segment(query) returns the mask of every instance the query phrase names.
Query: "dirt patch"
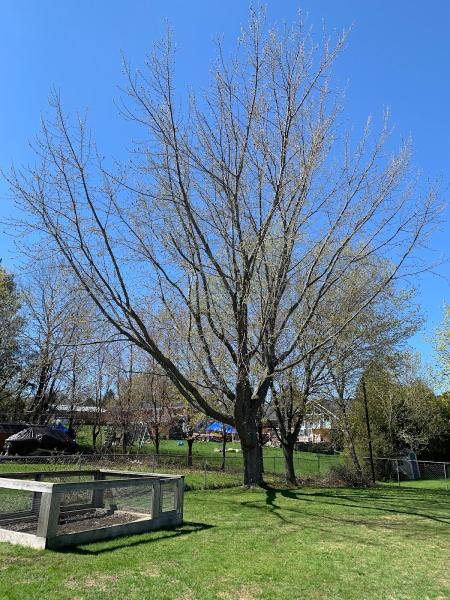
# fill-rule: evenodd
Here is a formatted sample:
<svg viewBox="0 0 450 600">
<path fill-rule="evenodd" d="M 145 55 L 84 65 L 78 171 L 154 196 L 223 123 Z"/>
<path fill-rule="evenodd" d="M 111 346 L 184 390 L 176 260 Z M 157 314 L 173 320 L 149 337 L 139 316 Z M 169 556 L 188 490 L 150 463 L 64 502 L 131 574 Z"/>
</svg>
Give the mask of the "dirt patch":
<svg viewBox="0 0 450 600">
<path fill-rule="evenodd" d="M 140 573 L 143 576 L 152 578 L 159 577 L 161 572 L 159 566 L 155 565 L 147 565 L 146 568 L 141 570 Z"/>
<path fill-rule="evenodd" d="M 89 576 L 81 580 L 77 578 L 70 578 L 65 582 L 65 586 L 70 589 L 78 589 L 83 588 L 96 589 L 100 591 L 106 591 L 111 590 L 120 578 L 118 574 L 97 574 L 95 577 Z"/>
<path fill-rule="evenodd" d="M 21 565 L 26 566 L 36 562 L 36 557 L 31 557 L 11 556 L 13 555 L 7 556 L 3 555 L 0 559 L 1 564 L 0 565 L 0 571 L 3 571 L 14 565 Z"/>
<path fill-rule="evenodd" d="M 101 514 L 95 513 L 93 514 L 84 516 L 81 518 L 69 518 L 58 526 L 58 535 L 78 532 L 116 525 L 124 524 L 138 520 L 137 515 L 125 513 Z"/>
<path fill-rule="evenodd" d="M 59 535 L 96 529 L 109 526 L 124 524 L 139 520 L 139 515 L 122 512 L 118 513 L 101 512 L 93 510 L 73 515 L 64 515 L 62 520 L 59 524 L 57 534 Z M 11 523 L 7 525 L 2 526 L 12 531 L 30 533 L 36 533 L 37 525 L 37 519 L 32 521 Z"/>
<path fill-rule="evenodd" d="M 251 585 L 243 585 L 236 589 L 231 591 L 227 591 L 219 592 L 218 595 L 221 599 L 226 600 L 257 600 L 260 596 L 261 590 L 257 586 Z"/>
</svg>

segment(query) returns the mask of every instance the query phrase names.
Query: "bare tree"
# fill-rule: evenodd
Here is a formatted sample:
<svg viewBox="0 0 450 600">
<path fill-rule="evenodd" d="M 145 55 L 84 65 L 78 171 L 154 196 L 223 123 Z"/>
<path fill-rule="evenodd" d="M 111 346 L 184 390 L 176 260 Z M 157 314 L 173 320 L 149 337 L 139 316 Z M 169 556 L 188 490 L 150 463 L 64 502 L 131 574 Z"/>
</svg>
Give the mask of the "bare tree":
<svg viewBox="0 0 450 600">
<path fill-rule="evenodd" d="M 94 410 L 91 415 L 92 423 L 92 442 L 93 450 L 97 451 L 98 438 L 101 432 L 101 427 L 104 422 L 104 415 L 109 396 L 111 396 L 114 379 L 111 356 L 111 346 L 107 343 L 97 345 L 96 351 L 91 360 L 90 370 L 92 379 L 91 384 L 91 392 L 94 405 Z"/>
<path fill-rule="evenodd" d="M 26 381 L 23 376 L 24 360 L 24 349 L 19 341 L 25 325 L 21 310 L 21 299 L 19 290 L 14 277 L 3 268 L 0 261 L 0 412 L 16 419 L 22 408 L 20 398 L 25 386 Z"/>
<path fill-rule="evenodd" d="M 42 134 L 36 144 L 39 167 L 12 171 L 9 179 L 18 200 L 28 215 L 27 222 L 62 255 L 103 315 L 126 339 L 151 354 L 189 404 L 215 419 L 235 426 L 242 442 L 245 484 L 263 485 L 261 454 L 258 442 L 258 415 L 274 378 L 305 360 L 298 342 L 322 303 L 355 264 L 385 257 L 391 259 L 384 278 L 368 284 L 360 292 L 346 322 L 330 328 L 321 344 L 325 344 L 367 307 L 389 283 L 422 267 L 413 260 L 413 250 L 423 239 L 434 216 L 435 192 L 420 195 L 409 178 L 409 143 L 387 157 L 388 123 L 372 141 L 370 122 L 355 146 L 339 125 L 340 99 L 330 84 L 330 70 L 345 41 L 345 33 L 332 45 L 326 40 L 318 47 L 301 21 L 277 30 L 267 30 L 262 14 L 251 14 L 248 28 L 242 31 L 235 54 L 227 60 L 220 45 L 210 89 L 200 97 L 191 96 L 188 109 L 181 108 L 174 89 L 174 50 L 170 33 L 148 58 L 144 73 L 125 65 L 126 86 L 123 108 L 124 116 L 142 127 L 144 142 L 136 145 L 132 167 L 109 169 L 96 150 L 83 117 L 74 126 L 64 113 L 58 96 L 53 97 L 54 119 L 43 123 Z M 155 320 L 162 305 L 172 318 L 178 349 L 175 362 L 153 336 L 148 319 Z M 191 379 L 190 363 L 195 362 L 198 375 Z"/>
<path fill-rule="evenodd" d="M 151 356 L 145 363 L 146 372 L 136 375 L 136 381 L 142 400 L 142 417 L 143 421 L 146 425 L 150 438 L 153 442 L 156 454 L 160 453 L 160 442 L 162 433 L 169 429 L 177 411 L 177 394 L 174 394 L 170 381 L 160 367 Z"/>
<path fill-rule="evenodd" d="M 314 396 L 320 386 L 325 368 L 325 364 L 318 356 L 308 355 L 303 362 L 303 368 L 293 370 L 282 380 L 272 386 L 272 405 L 276 418 L 271 421 L 272 427 L 280 443 L 283 453 L 285 465 L 285 474 L 286 484 L 296 485 L 297 481 L 294 464 L 294 451 L 300 430 L 304 420 L 308 401 Z"/>
<path fill-rule="evenodd" d="M 86 314 L 82 306 L 83 301 L 79 294 L 70 273 L 58 270 L 54 264 L 37 263 L 24 291 L 24 310 L 27 320 L 26 341 L 29 351 L 28 380 L 31 388 L 26 407 L 26 419 L 32 422 L 45 423 L 51 416 L 59 394 L 64 393 L 71 405 L 75 405 L 78 388 L 78 375 L 81 369 L 82 355 L 81 345 L 86 336 Z"/>
</svg>

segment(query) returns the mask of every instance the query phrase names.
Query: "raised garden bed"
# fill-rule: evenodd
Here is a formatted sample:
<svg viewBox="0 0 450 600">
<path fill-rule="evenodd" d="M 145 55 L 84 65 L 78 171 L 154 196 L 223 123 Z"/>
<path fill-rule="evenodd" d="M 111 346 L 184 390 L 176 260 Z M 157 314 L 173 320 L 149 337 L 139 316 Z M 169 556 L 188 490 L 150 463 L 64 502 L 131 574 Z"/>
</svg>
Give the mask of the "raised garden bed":
<svg viewBox="0 0 450 600">
<path fill-rule="evenodd" d="M 0 474 L 0 540 L 38 548 L 55 548 L 86 543 L 168 527 L 181 525 L 183 517 L 184 476 L 179 476 L 97 469 L 91 470 L 14 473 Z"/>
</svg>

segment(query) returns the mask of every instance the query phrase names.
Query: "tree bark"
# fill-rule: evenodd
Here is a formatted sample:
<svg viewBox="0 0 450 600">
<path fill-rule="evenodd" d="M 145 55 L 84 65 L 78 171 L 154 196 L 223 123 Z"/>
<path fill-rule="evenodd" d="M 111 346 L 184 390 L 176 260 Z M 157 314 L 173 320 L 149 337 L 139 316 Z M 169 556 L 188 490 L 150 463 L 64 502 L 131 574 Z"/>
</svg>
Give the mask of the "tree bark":
<svg viewBox="0 0 450 600">
<path fill-rule="evenodd" d="M 157 455 L 159 455 L 160 447 L 160 435 L 159 430 L 157 427 L 155 430 L 154 439 L 155 451 Z"/>
<path fill-rule="evenodd" d="M 242 449 L 244 464 L 244 485 L 264 487 L 261 450 L 259 441 L 258 428 L 258 412 L 259 406 L 257 401 L 253 399 L 249 383 L 246 379 L 242 384 L 237 386 L 235 413 L 236 428 L 239 435 Z"/>
<path fill-rule="evenodd" d="M 263 487 L 264 483 L 262 469 L 260 448 L 258 443 L 251 445 L 244 444 L 241 440 L 241 444 L 244 461 L 244 485 L 249 486 L 256 486 Z"/>
<path fill-rule="evenodd" d="M 252 398 L 252 393 L 249 381 L 245 375 L 238 378 L 239 383 L 236 387 L 235 419 L 236 427 L 241 443 L 242 454 L 244 461 L 244 485 L 253 486 L 264 487 L 264 482 L 261 455 L 261 450 L 259 441 L 258 428 L 259 421 L 258 417 L 260 404 L 257 399 Z"/>
<path fill-rule="evenodd" d="M 368 438 L 369 455 L 371 470 L 372 481 L 375 485 L 376 479 L 374 463 L 373 455 L 372 440 L 369 415 L 367 395 L 365 381 L 364 376 L 362 379 L 362 386 L 365 416 Z"/>
<path fill-rule="evenodd" d="M 282 443 L 282 447 L 284 459 L 285 467 L 285 479 L 287 484 L 296 486 L 298 482 L 296 477 L 294 463 L 294 442 Z"/>
<path fill-rule="evenodd" d="M 97 441 L 100 431 L 98 424 L 94 424 L 92 428 L 92 442 L 94 453 L 97 449 Z"/>
<path fill-rule="evenodd" d="M 192 437 L 188 437 L 190 438 L 187 438 L 188 449 L 187 460 L 187 466 L 191 467 L 193 463 L 193 448 L 194 438 Z"/>
</svg>

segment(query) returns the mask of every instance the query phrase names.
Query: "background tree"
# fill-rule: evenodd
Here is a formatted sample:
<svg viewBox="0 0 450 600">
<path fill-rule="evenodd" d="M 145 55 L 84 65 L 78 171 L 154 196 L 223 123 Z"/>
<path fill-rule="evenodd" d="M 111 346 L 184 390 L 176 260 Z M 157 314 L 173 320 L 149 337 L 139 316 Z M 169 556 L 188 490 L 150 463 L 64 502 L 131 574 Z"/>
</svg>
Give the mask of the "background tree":
<svg viewBox="0 0 450 600">
<path fill-rule="evenodd" d="M 0 264 L 0 412 L 13 419 L 20 413 L 19 400 L 24 387 L 22 353 L 20 340 L 24 326 L 24 319 L 21 313 L 21 301 L 20 294 L 13 276 L 6 271 Z"/>
<path fill-rule="evenodd" d="M 441 389 L 450 386 L 450 306 L 446 305 L 444 308 L 444 316 L 441 324 L 436 331 L 435 342 L 435 349 L 437 360 L 437 377 L 436 383 Z"/>
<path fill-rule="evenodd" d="M 193 464 L 193 445 L 198 436 L 198 428 L 204 420 L 204 414 L 194 408 L 188 403 L 185 402 L 185 406 L 183 411 L 182 426 L 183 435 L 187 442 L 187 464 L 190 468 Z"/>
<path fill-rule="evenodd" d="M 418 329 L 422 321 L 419 313 L 413 303 L 414 289 L 399 289 L 389 284 L 372 304 L 362 312 L 337 336 L 331 341 L 326 359 L 327 386 L 324 390 L 325 395 L 331 403 L 336 417 L 336 424 L 342 432 L 346 450 L 349 454 L 354 467 L 358 472 L 363 469 L 356 449 L 355 434 L 350 414 L 355 395 L 365 371 L 373 361 L 382 368 L 388 364 L 399 349 L 403 349 L 407 341 Z M 339 298 L 339 310 L 330 310 L 322 319 L 345 320 L 357 289 L 353 284 L 354 276 L 346 280 L 346 285 Z M 379 271 L 384 269 L 384 265 L 373 265 L 372 268 L 364 268 L 357 273 L 357 277 L 363 279 L 380 277 Z"/>
<path fill-rule="evenodd" d="M 297 484 L 294 462 L 294 451 L 300 430 L 305 418 L 307 402 L 316 395 L 322 383 L 326 364 L 321 353 L 317 352 L 315 356 L 307 352 L 303 363 L 291 371 L 282 379 L 278 380 L 272 386 L 271 406 L 276 418 L 271 424 L 283 451 L 285 466 L 285 478 L 287 483 L 291 485 Z"/>
<path fill-rule="evenodd" d="M 430 388 L 419 375 L 417 367 L 407 354 L 406 357 L 398 355 L 391 365 L 380 365 L 373 362 L 364 373 L 370 417 L 374 456 L 391 458 L 404 455 L 411 451 L 419 453 L 426 448 L 430 441 L 442 431 L 443 425 L 439 402 Z M 363 458 L 368 456 L 367 434 L 361 386 L 358 386 L 357 394 L 350 410 L 350 419 L 354 430 L 355 442 L 361 463 L 364 464 Z"/>
<path fill-rule="evenodd" d="M 146 425 L 149 436 L 154 445 L 156 454 L 160 453 L 160 442 L 162 434 L 169 431 L 179 408 L 179 399 L 177 404 L 177 396 L 169 380 L 161 368 L 152 357 L 148 357 L 144 364 L 145 368 L 145 372 L 137 374 L 135 378 L 142 400 L 141 408 L 143 421 Z"/>
<path fill-rule="evenodd" d="M 52 98 L 53 120 L 45 122 L 35 148 L 39 159 L 37 167 L 13 171 L 9 180 L 33 230 L 44 236 L 46 245 L 63 257 L 105 318 L 123 337 L 153 356 L 189 405 L 217 420 L 235 426 L 242 444 L 245 484 L 264 484 L 258 434 L 258 418 L 272 381 L 305 359 L 297 342 L 322 304 L 354 264 L 390 257 L 383 278 L 367 282 L 358 291 L 347 321 L 351 322 L 392 282 L 418 268 L 413 251 L 425 236 L 435 211 L 435 190 L 420 196 L 409 176 L 409 144 L 394 153 L 387 149 L 388 123 L 372 138 L 370 122 L 355 146 L 339 127 L 340 99 L 330 84 L 330 70 L 345 41 L 345 33 L 333 45 L 326 40 L 319 47 L 301 21 L 272 31 L 266 26 L 263 15 L 251 13 L 248 27 L 242 31 L 235 54 L 227 60 L 220 46 L 209 89 L 202 97 L 191 95 L 189 107 L 180 108 L 174 84 L 174 49 L 170 35 L 148 58 L 144 73 L 124 65 L 127 84 L 122 113 L 141 127 L 143 143 L 136 146 L 131 166 L 110 170 L 97 152 L 83 117 L 74 126 L 66 117 L 58 97 Z M 175 363 L 154 336 L 144 309 L 159 312 L 162 305 L 172 318 L 179 350 Z M 188 361 L 195 361 L 202 379 L 190 380 Z M 345 328 L 346 322 L 330 328 L 323 343 Z M 292 326 L 297 315 L 302 315 L 302 322 Z"/>
<path fill-rule="evenodd" d="M 36 263 L 24 289 L 24 310 L 27 320 L 26 341 L 29 351 L 27 375 L 30 391 L 26 400 L 26 420 L 35 423 L 46 423 L 52 414 L 55 404 L 64 396 L 65 401 L 74 406 L 77 387 L 77 376 L 82 350 L 81 343 L 85 324 L 84 320 L 83 299 L 69 273 L 59 269 L 55 264 Z"/>
<path fill-rule="evenodd" d="M 94 452 L 98 450 L 98 439 L 100 435 L 102 424 L 104 425 L 104 415 L 107 405 L 111 406 L 113 403 L 113 391 L 114 373 L 112 368 L 111 345 L 107 343 L 98 345 L 95 352 L 91 358 L 91 394 L 94 410 L 91 415 L 92 421 L 91 427 L 92 437 L 92 445 Z"/>
</svg>

